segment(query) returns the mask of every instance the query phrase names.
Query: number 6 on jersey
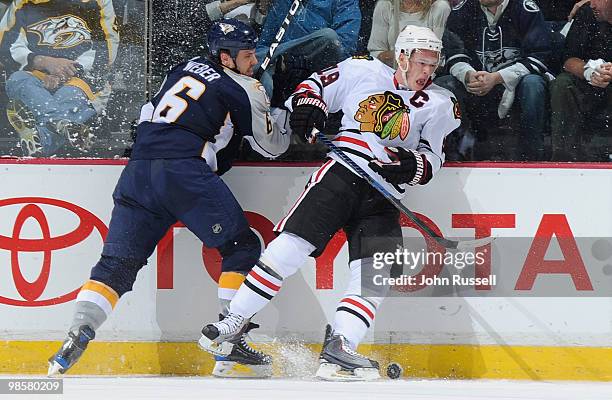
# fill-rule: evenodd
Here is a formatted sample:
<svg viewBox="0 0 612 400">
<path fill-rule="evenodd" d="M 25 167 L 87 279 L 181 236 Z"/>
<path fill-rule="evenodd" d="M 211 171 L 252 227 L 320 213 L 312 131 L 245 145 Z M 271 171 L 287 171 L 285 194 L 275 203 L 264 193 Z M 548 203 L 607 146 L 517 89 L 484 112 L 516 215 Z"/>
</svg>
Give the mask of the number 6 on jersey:
<svg viewBox="0 0 612 400">
<path fill-rule="evenodd" d="M 183 93 L 196 102 L 206 90 L 206 85 L 193 77 L 186 76 L 181 79 L 165 93 L 155 110 L 153 115 L 152 122 L 161 123 L 171 123 L 176 122 L 179 117 L 185 112 L 189 105 L 186 100 L 178 95 Z"/>
</svg>

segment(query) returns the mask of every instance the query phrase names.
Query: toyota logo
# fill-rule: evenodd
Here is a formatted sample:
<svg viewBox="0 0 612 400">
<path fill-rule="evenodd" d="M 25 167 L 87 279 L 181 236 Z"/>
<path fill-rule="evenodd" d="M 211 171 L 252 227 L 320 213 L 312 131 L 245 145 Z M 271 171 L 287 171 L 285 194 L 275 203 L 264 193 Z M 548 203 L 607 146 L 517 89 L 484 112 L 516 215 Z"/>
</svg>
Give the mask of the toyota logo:
<svg viewBox="0 0 612 400">
<path fill-rule="evenodd" d="M 11 222 L 3 215 L 0 221 L 0 253 L 7 251 L 10 255 L 10 270 L 15 288 L 22 299 L 0 296 L 0 304 L 33 307 L 60 304 L 75 299 L 80 289 L 80 286 L 68 293 L 46 299 L 40 299 L 49 282 L 53 265 L 52 258 L 56 252 L 71 248 L 90 238 L 95 228 L 103 243 L 107 233 L 107 227 L 100 219 L 90 212 L 80 207 L 68 202 L 56 199 L 37 197 L 24 197 L 0 200 L 0 210 L 5 210 L 8 206 L 18 207 L 22 205 L 14 220 L 12 232 L 8 237 L 1 234 L 6 232 L 6 226 Z M 30 281 L 24 276 L 20 259 L 20 253 L 42 253 L 42 266 L 36 279 Z M 45 212 L 53 211 L 55 215 L 61 213 L 62 226 L 70 226 L 74 224 L 72 220 L 76 218 L 77 226 L 73 230 L 52 237 L 48 216 Z M 23 238 L 22 232 L 26 224 L 31 227 L 35 223 L 40 231 L 37 238 Z M 0 264 L 0 279 L 5 280 L 7 270 L 6 265 Z M 64 268 L 61 273 L 71 273 L 70 269 Z M 6 257 L 3 254 L 2 263 Z"/>
</svg>

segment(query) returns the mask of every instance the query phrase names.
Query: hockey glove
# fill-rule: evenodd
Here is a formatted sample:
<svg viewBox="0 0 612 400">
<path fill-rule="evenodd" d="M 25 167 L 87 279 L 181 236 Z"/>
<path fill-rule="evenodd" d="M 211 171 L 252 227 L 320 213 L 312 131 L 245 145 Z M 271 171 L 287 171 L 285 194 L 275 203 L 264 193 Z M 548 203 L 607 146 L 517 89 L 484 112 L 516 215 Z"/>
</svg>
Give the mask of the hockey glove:
<svg viewBox="0 0 612 400">
<path fill-rule="evenodd" d="M 369 163 L 370 168 L 381 176 L 388 182 L 395 185 L 406 184 L 412 186 L 429 180 L 430 176 L 429 162 L 421 154 L 414 150 L 401 148 L 389 147 L 384 149 L 392 161 L 387 163 L 379 160 L 374 160 Z M 426 177 L 424 181 L 423 177 Z"/>
<path fill-rule="evenodd" d="M 293 133 L 297 134 L 307 142 L 312 144 L 316 142 L 316 136 L 312 133 L 314 127 L 321 131 L 324 127 L 327 118 L 328 110 L 327 106 L 320 96 L 312 92 L 308 91 L 293 96 L 292 103 L 293 112 L 291 113 L 289 122 Z"/>
</svg>

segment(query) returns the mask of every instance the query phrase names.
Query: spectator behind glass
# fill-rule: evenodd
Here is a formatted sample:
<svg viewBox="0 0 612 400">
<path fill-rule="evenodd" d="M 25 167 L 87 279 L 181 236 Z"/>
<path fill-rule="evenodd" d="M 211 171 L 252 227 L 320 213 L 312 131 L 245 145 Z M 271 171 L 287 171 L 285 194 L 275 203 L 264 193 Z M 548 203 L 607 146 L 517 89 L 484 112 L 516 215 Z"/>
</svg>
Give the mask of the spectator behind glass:
<svg viewBox="0 0 612 400">
<path fill-rule="evenodd" d="M 228 0 L 224 1 L 218 0 L 207 2 L 205 9 L 208 17 L 212 22 L 224 18 L 234 18 L 253 26 L 260 25 L 263 23 L 269 4 L 269 0 L 265 0 L 254 2 L 250 0 Z"/>
<path fill-rule="evenodd" d="M 373 15 L 375 7 L 376 0 L 359 0 L 359 5 L 361 13 L 361 23 L 357 47 L 356 54 L 367 54 L 368 52 L 367 47 L 373 23 Z"/>
<path fill-rule="evenodd" d="M 272 98 L 273 105 L 282 103 L 299 83 L 313 72 L 337 63 L 355 53 L 360 26 L 361 15 L 358 0 L 308 0 L 302 4 L 287 29 L 280 44 L 274 52 L 274 56 L 265 72 L 260 79 L 267 92 Z M 265 58 L 270 46 L 289 10 L 292 0 L 276 0 L 271 5 L 263 26 L 257 49 L 257 57 L 260 62 Z M 280 85 L 284 86 L 274 88 L 275 84 Z M 272 79 L 278 71 L 279 76 Z"/>
<path fill-rule="evenodd" d="M 520 160 L 531 160 L 542 159 L 544 150 L 543 137 L 546 121 L 546 82 L 544 75 L 547 71 L 546 62 L 550 54 L 550 39 L 543 16 L 534 0 L 467 0 L 451 12 L 447 25 L 450 35 L 445 35 L 444 39 L 455 38 L 444 42 L 450 76 L 439 77 L 435 82 L 455 93 L 464 111 L 475 123 L 477 130 L 483 130 L 496 119 L 505 117 L 515 101 L 520 108 L 519 147 L 513 158 Z"/>
<path fill-rule="evenodd" d="M 9 120 L 19 133 L 23 155 L 36 156 L 51 156 L 62 150 L 70 154 L 75 147 L 79 152 L 88 150 L 91 145 L 91 134 L 87 124 L 91 123 L 94 116 L 103 110 L 110 94 L 108 79 L 109 70 L 116 57 L 119 41 L 112 0 L 77 0 L 65 1 L 53 0 L 42 3 L 35 3 L 13 0 L 0 23 L 0 56 L 7 71 L 13 71 L 6 83 L 7 96 L 13 101 L 9 109 L 17 110 L 23 106 L 32 114 L 35 123 L 21 119 L 23 114 L 9 112 Z"/>
<path fill-rule="evenodd" d="M 556 75 L 562 71 L 563 60 L 562 60 L 565 37 L 567 30 L 568 21 L 572 19 L 573 8 L 577 5 L 576 0 L 540 0 L 538 3 L 544 16 L 551 38 L 551 57 L 549 60 L 548 66 L 552 73 Z"/>
<path fill-rule="evenodd" d="M 374 10 L 372 29 L 368 45 L 368 50 L 371 56 L 379 59 L 393 68 L 395 60 L 394 45 L 400 31 L 407 25 L 413 25 L 427 27 L 434 31 L 441 40 L 445 28 L 446 22 L 451 11 L 451 8 L 447 0 L 379 0 Z"/>
<path fill-rule="evenodd" d="M 585 133 L 591 133 L 585 125 L 586 121 L 592 120 L 595 115 L 603 113 L 608 119 L 608 127 L 612 116 L 612 43 L 612 0 L 591 0 L 590 5 L 581 6 L 567 36 L 564 57 L 564 71 L 550 84 L 551 102 L 552 159 L 556 161 L 577 161 L 590 159 L 589 155 L 584 153 L 582 143 L 586 137 Z"/>
<path fill-rule="evenodd" d="M 554 27 L 554 31 L 559 31 L 568 20 L 571 12 L 574 6 L 578 2 L 575 0 L 541 0 L 537 2 L 543 14 L 546 21 L 559 23 Z"/>
<path fill-rule="evenodd" d="M 152 22 L 152 51 L 153 73 L 160 83 L 166 72 L 183 60 L 206 54 L 207 50 L 201 38 L 205 37 L 213 22 L 223 18 L 235 18 L 250 25 L 258 31 L 262 25 L 270 0 L 259 0 L 255 2 L 248 0 L 182 0 L 177 2 L 164 0 L 152 0 L 153 15 Z"/>
</svg>

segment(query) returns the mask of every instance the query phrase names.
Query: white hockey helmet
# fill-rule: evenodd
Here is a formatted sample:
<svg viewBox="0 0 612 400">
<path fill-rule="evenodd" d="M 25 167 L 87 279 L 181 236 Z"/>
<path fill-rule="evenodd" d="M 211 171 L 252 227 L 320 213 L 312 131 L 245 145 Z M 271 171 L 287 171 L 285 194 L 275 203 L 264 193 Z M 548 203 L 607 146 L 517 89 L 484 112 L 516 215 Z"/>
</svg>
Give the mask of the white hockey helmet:
<svg viewBox="0 0 612 400">
<path fill-rule="evenodd" d="M 399 64 L 399 57 L 402 52 L 409 57 L 415 49 L 421 49 L 432 50 L 441 53 L 442 49 L 442 42 L 432 30 L 426 27 L 411 25 L 407 25 L 400 33 L 395 43 L 395 58 Z"/>
</svg>

